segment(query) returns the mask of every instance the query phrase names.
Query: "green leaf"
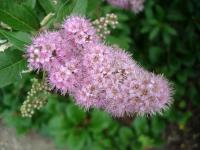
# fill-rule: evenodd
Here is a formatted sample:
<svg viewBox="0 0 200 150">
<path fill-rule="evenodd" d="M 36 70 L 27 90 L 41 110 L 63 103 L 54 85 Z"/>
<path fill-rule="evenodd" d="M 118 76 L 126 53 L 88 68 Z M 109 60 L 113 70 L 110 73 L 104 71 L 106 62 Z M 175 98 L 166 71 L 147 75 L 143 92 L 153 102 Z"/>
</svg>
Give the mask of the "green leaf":
<svg viewBox="0 0 200 150">
<path fill-rule="evenodd" d="M 101 111 L 95 110 L 92 114 L 92 118 L 90 128 L 93 132 L 97 133 L 97 132 L 99 133 L 103 131 L 104 129 L 108 128 L 111 122 L 111 119 L 107 113 Z"/>
<path fill-rule="evenodd" d="M 84 147 L 84 145 L 86 141 L 88 138 L 88 133 L 87 135 L 85 131 L 84 133 L 84 129 L 80 134 L 80 132 L 78 133 L 77 134 L 75 130 L 71 130 L 71 134 L 68 136 L 67 141 L 67 147 L 72 150 L 72 149 L 75 150 L 82 150 Z"/>
<path fill-rule="evenodd" d="M 40 0 L 38 1 L 40 4 L 44 9 L 46 13 L 47 14 L 51 12 L 54 12 L 55 10 L 55 8 L 52 0 Z"/>
<path fill-rule="evenodd" d="M 30 119 L 25 119 L 16 115 L 17 114 L 16 110 L 11 109 L 13 110 L 11 111 L 7 111 L 9 110 L 4 111 L 2 115 L 3 121 L 4 122 L 11 127 L 15 128 L 14 127 L 16 128 L 17 135 L 18 134 L 26 133 L 29 130 L 32 125 L 32 123 Z"/>
<path fill-rule="evenodd" d="M 156 27 L 150 32 L 149 37 L 150 41 L 151 40 L 155 39 L 158 34 L 160 29 L 157 27 Z"/>
<path fill-rule="evenodd" d="M 18 79 L 20 78 L 20 73 L 25 67 L 25 59 L 22 58 L 22 53 L 19 51 L 15 50 L 11 50 L 9 49 L 2 53 L 0 53 L 0 88 L 5 86 L 14 82 Z"/>
<path fill-rule="evenodd" d="M 147 119 L 146 118 L 138 117 L 134 119 L 133 126 L 137 134 L 139 135 L 143 133 L 147 133 L 149 131 L 149 127 L 147 121 Z"/>
<path fill-rule="evenodd" d="M 28 0 L 24 2 L 24 6 L 25 5 L 31 8 L 32 9 L 34 9 L 36 4 L 36 0 Z"/>
<path fill-rule="evenodd" d="M 94 0 L 90 0 L 89 3 L 87 10 L 87 11 L 91 13 L 92 16 L 96 10 L 97 9 L 93 9 L 96 8 L 101 5 L 102 1 Z"/>
<path fill-rule="evenodd" d="M 185 109 L 187 105 L 185 100 L 181 100 L 179 103 L 179 107 L 182 109 Z"/>
<path fill-rule="evenodd" d="M 147 25 L 149 26 L 144 26 L 143 28 L 142 26 L 141 33 L 149 33 L 147 32 L 151 31 L 152 27 L 151 29 L 151 26 Z"/>
<path fill-rule="evenodd" d="M 162 36 L 163 38 L 164 43 L 167 45 L 169 45 L 171 43 L 171 39 L 170 35 L 166 32 L 163 32 Z"/>
<path fill-rule="evenodd" d="M 164 29 L 168 34 L 174 35 L 177 35 L 177 33 L 175 29 L 168 25 L 166 25 L 165 24 Z"/>
<path fill-rule="evenodd" d="M 126 127 L 122 127 L 121 129 L 120 127 L 119 134 L 120 138 L 119 136 L 121 142 L 125 145 L 127 145 L 130 141 L 131 137 L 135 136 L 133 134 L 133 132 L 130 128 Z"/>
<path fill-rule="evenodd" d="M 31 38 L 29 34 L 25 32 L 9 32 L 2 30 L 0 30 L 0 34 L 2 34 L 5 38 L 9 40 L 9 42 L 13 44 L 14 47 L 22 51 L 24 51 L 24 47 L 30 43 L 31 42 Z"/>
<path fill-rule="evenodd" d="M 155 46 L 151 47 L 150 46 L 149 53 L 149 57 L 150 61 L 154 64 L 158 62 L 161 58 L 162 53 L 163 53 L 161 49 L 159 48 L 161 47 L 155 47 L 157 46 L 153 47 Z"/>
<path fill-rule="evenodd" d="M 184 16 L 182 16 L 184 15 L 179 12 L 180 11 L 174 10 L 170 10 L 172 11 L 168 11 L 167 18 L 172 21 L 183 21 L 187 18 Z"/>
<path fill-rule="evenodd" d="M 0 5 L 1 3 L 0 8 L 7 8 L 11 5 L 9 4 L 16 3 L 16 0 L 15 1 L 13 0 L 0 0 Z"/>
<path fill-rule="evenodd" d="M 84 118 L 85 120 L 85 114 L 86 116 L 85 112 L 78 107 L 72 104 L 70 106 L 69 104 L 67 108 L 66 112 L 67 110 L 67 114 L 69 121 L 70 121 L 74 124 L 78 124 L 82 122 L 83 122 Z"/>
<path fill-rule="evenodd" d="M 181 113 L 182 116 L 179 118 L 178 122 L 180 127 L 181 126 L 185 126 L 190 118 L 192 117 L 192 112 L 188 111 L 186 113 L 185 111 L 182 115 Z"/>
<path fill-rule="evenodd" d="M 164 131 L 165 127 L 165 123 L 162 119 L 157 117 L 158 116 L 154 116 L 151 121 L 152 125 L 151 129 L 154 135 L 158 136 L 158 138 L 163 131 Z"/>
<path fill-rule="evenodd" d="M 148 1 L 147 4 L 148 2 L 147 8 L 144 10 L 145 14 L 145 15 L 147 19 L 148 20 L 152 19 L 154 16 L 152 9 L 150 5 L 153 5 L 149 3 L 153 3 L 153 1 Z"/>
<path fill-rule="evenodd" d="M 108 43 L 116 45 L 114 44 L 116 44 L 121 48 L 125 49 L 129 49 L 130 43 L 131 43 L 131 39 L 125 35 L 113 36 L 111 35 L 107 37 L 107 39 Z M 121 40 L 122 39 L 124 40 Z"/>
<path fill-rule="evenodd" d="M 48 127 L 50 135 L 57 135 L 60 134 L 58 135 L 62 134 L 60 132 L 59 134 L 60 130 L 67 129 L 67 127 L 65 125 L 66 119 L 62 114 L 58 114 L 54 113 L 54 114 L 50 119 L 48 123 Z"/>
<path fill-rule="evenodd" d="M 180 72 L 176 74 L 177 81 L 178 81 L 182 83 L 188 83 L 186 81 L 188 80 L 190 71 L 188 74 L 187 70 L 180 70 L 182 71 L 178 71 Z"/>
<path fill-rule="evenodd" d="M 65 17 L 71 13 L 72 9 L 72 4 L 69 4 L 69 0 L 66 0 L 66 2 L 62 4 L 61 4 L 56 13 L 55 20 L 55 22 L 62 22 Z"/>
<path fill-rule="evenodd" d="M 11 27 L 17 30 L 24 31 L 34 31 L 38 29 L 40 25 L 39 26 L 39 21 L 37 17 L 34 13 L 29 7 L 22 5 L 12 5 L 8 8 L 4 9 L 0 8 L 0 21 L 2 21 Z"/>
<path fill-rule="evenodd" d="M 88 0 L 76 0 L 76 2 L 72 12 L 72 14 L 76 14 L 77 16 L 77 14 L 85 16 L 86 14 L 88 4 Z"/>
<path fill-rule="evenodd" d="M 145 149 L 154 145 L 154 140 L 150 137 L 146 135 L 140 135 L 138 140 L 140 141 L 144 149 Z"/>
</svg>

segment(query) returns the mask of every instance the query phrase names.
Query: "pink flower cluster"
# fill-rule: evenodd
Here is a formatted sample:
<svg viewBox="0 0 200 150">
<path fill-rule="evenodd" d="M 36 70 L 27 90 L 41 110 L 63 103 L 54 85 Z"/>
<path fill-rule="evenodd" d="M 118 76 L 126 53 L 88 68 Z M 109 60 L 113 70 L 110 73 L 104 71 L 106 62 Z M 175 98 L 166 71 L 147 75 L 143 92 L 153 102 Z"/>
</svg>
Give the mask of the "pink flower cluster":
<svg viewBox="0 0 200 150">
<path fill-rule="evenodd" d="M 133 12 L 137 13 L 141 12 L 144 8 L 144 0 L 107 0 L 109 3 L 115 6 L 123 8 L 132 10 Z"/>
<path fill-rule="evenodd" d="M 114 116 L 121 117 L 125 115 L 139 114 L 140 115 L 159 113 L 170 105 L 172 92 L 169 82 L 162 76 L 151 73 L 140 67 L 131 57 L 131 55 L 120 49 L 105 45 L 97 35 L 95 29 L 89 21 L 83 17 L 75 16 L 71 16 L 65 21 L 61 30 L 57 32 L 48 32 L 41 34 L 33 40 L 32 44 L 28 48 L 27 55 L 30 68 L 36 70 L 43 70 L 47 72 L 49 84 L 55 89 L 64 94 L 68 93 L 74 97 L 77 104 L 86 109 L 93 108 L 98 108 L 103 109 L 110 113 Z"/>
</svg>

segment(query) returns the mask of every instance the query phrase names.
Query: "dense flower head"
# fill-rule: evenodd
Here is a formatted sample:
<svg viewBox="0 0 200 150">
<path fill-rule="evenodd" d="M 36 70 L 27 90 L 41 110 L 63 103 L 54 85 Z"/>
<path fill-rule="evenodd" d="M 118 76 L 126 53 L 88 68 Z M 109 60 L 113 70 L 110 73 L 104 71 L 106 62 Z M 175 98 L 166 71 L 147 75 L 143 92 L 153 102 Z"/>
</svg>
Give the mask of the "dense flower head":
<svg viewBox="0 0 200 150">
<path fill-rule="evenodd" d="M 60 47 L 60 43 L 61 39 L 58 32 L 46 32 L 42 34 L 41 34 L 37 37 L 34 38 L 32 43 L 28 48 L 27 53 L 28 57 L 29 67 L 32 69 L 45 69 L 49 66 L 48 65 L 54 57 L 53 55 L 56 50 L 56 49 Z"/>
<path fill-rule="evenodd" d="M 168 106 L 170 102 L 171 98 L 171 92 L 170 87 L 168 81 L 161 76 L 150 73 L 142 68 L 134 61 L 132 59 L 130 55 L 124 51 L 118 48 L 114 48 L 107 46 L 103 44 L 92 44 L 87 46 L 85 52 L 84 56 L 83 63 L 88 69 L 89 74 L 91 79 L 89 83 L 82 87 L 81 92 L 82 94 L 79 93 L 79 95 L 76 99 L 77 103 L 88 107 L 99 107 L 104 109 L 111 113 L 114 116 L 119 116 L 130 115 L 134 113 L 143 115 L 146 114 L 152 114 L 160 111 Z"/>
<path fill-rule="evenodd" d="M 110 63 L 110 59 L 112 56 L 112 52 L 111 54 L 108 48 L 108 47 L 103 44 L 99 44 L 95 43 L 93 44 L 89 44 L 85 46 L 84 51 L 82 63 L 85 69 L 84 73 L 88 75 L 84 77 L 84 82 L 81 88 L 76 91 L 74 95 L 75 95 L 75 99 L 77 103 L 78 104 L 85 107 L 87 109 L 91 107 L 96 107 L 100 108 L 104 106 L 106 101 L 105 100 L 105 88 L 102 86 L 104 81 L 105 81 L 103 77 L 106 70 L 106 66 L 107 66 L 109 70 L 111 68 Z"/>
<path fill-rule="evenodd" d="M 60 33 L 61 32 L 44 32 L 46 33 L 42 33 L 38 36 L 34 38 L 32 44 L 28 47 L 27 54 L 29 64 L 29 68 L 36 70 L 43 69 L 46 71 L 47 71 L 51 68 L 53 63 L 55 63 L 55 60 L 60 60 L 60 61 L 64 60 L 69 59 L 75 55 L 74 51 L 75 47 L 69 42 L 72 42 L 65 39 L 63 39 Z"/>
<path fill-rule="evenodd" d="M 49 82 L 52 86 L 54 88 L 60 91 L 62 92 L 60 93 L 66 94 L 66 93 L 74 90 L 78 85 L 81 77 L 82 71 L 81 69 L 79 60 L 75 59 L 71 59 L 73 60 L 68 60 L 63 64 L 59 62 L 53 62 L 56 64 L 52 65 L 52 66 L 49 72 Z"/>
<path fill-rule="evenodd" d="M 113 86 L 114 87 L 109 89 L 112 91 L 119 91 L 113 93 L 117 96 L 112 95 L 112 97 L 106 107 L 106 110 L 115 116 L 120 116 L 136 114 L 141 115 L 149 114 L 150 115 L 156 113 L 161 113 L 162 111 L 163 110 L 167 108 L 171 101 L 170 92 L 170 88 L 168 83 L 165 79 L 160 76 L 157 76 L 148 72 L 144 72 L 138 68 L 134 70 L 136 71 L 126 75 L 126 79 L 121 83 L 118 84 L 117 88 Z M 136 77 L 133 73 L 134 73 L 138 72 Z"/>
<path fill-rule="evenodd" d="M 76 16 L 72 16 L 68 18 L 67 18 L 64 23 L 63 25 L 64 31 L 64 36 L 70 40 L 74 41 L 77 44 L 82 45 L 93 42 L 97 42 L 99 39 L 97 35 L 96 36 L 96 31 L 94 27 L 93 27 L 91 22 L 85 18 L 84 17 Z"/>
<path fill-rule="evenodd" d="M 136 14 L 140 12 L 144 9 L 144 0 L 107 0 L 109 3 L 115 6 L 127 9 L 129 9 L 136 13 Z"/>
<path fill-rule="evenodd" d="M 28 57 L 29 66 L 35 69 L 42 69 L 46 71 L 48 75 L 48 81 L 52 88 L 55 89 L 63 94 L 67 93 L 74 97 L 77 104 L 86 109 L 93 108 L 100 108 L 105 110 L 114 116 L 121 117 L 127 115 L 137 114 L 141 115 L 159 113 L 170 105 L 172 92 L 169 82 L 162 76 L 151 73 L 139 66 L 132 58 L 130 54 L 117 47 L 108 46 L 100 41 L 94 29 L 89 21 L 83 17 L 77 16 L 72 16 L 67 19 L 64 24 L 62 29 L 58 32 L 48 32 L 41 34 L 33 40 L 33 44 L 29 46 L 27 55 Z"/>
</svg>

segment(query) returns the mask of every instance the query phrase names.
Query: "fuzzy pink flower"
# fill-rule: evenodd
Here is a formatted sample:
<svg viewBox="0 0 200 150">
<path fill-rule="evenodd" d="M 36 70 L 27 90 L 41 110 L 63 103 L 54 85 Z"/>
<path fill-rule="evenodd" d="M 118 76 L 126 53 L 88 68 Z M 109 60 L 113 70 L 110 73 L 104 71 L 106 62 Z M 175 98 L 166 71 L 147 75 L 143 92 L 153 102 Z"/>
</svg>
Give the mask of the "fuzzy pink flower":
<svg viewBox="0 0 200 150">
<path fill-rule="evenodd" d="M 129 9 L 136 13 L 136 14 L 140 12 L 144 9 L 144 0 L 107 0 L 109 3 L 115 6 L 127 9 Z"/>
<path fill-rule="evenodd" d="M 77 104 L 87 108 L 94 107 L 102 108 L 109 112 L 114 116 L 120 117 L 126 115 L 131 115 L 135 113 L 140 115 L 149 114 L 160 112 L 164 109 L 170 104 L 171 100 L 171 89 L 168 82 L 161 76 L 157 76 L 153 74 L 148 72 L 142 68 L 137 65 L 135 61 L 132 60 L 131 56 L 120 49 L 114 49 L 103 44 L 90 44 L 85 47 L 85 52 L 83 60 L 83 64 L 88 70 L 88 74 L 90 78 L 90 82 L 88 82 L 79 90 L 77 90 L 78 94 L 75 96 Z"/>
<path fill-rule="evenodd" d="M 109 3 L 115 6 L 127 9 L 129 8 L 129 0 L 107 0 Z"/>
<path fill-rule="evenodd" d="M 84 44 L 92 42 L 96 42 L 100 40 L 99 39 L 96 33 L 96 31 L 94 27 L 93 27 L 91 22 L 85 18 L 84 17 L 74 16 L 70 16 L 70 17 L 66 19 L 63 25 L 64 36 L 65 38 L 73 41 L 77 44 L 79 45 L 83 45 L 84 47 Z"/>
<path fill-rule="evenodd" d="M 104 77 L 103 77 L 106 70 L 105 66 L 107 66 L 109 70 L 111 68 L 110 59 L 112 57 L 112 53 L 110 53 L 109 49 L 106 48 L 108 47 L 102 44 L 98 44 L 94 43 L 94 44 L 85 45 L 83 57 L 82 62 L 83 68 L 85 68 L 84 75 L 84 81 L 80 89 L 77 89 L 74 94 L 75 100 L 77 104 L 87 109 L 91 107 L 94 107 L 101 108 L 105 106 L 105 97 L 106 99 L 105 93 L 106 95 L 105 90 L 106 90 L 103 86 L 103 82 L 107 80 L 103 81 Z"/>
<path fill-rule="evenodd" d="M 163 110 L 167 108 L 167 107 L 171 102 L 171 88 L 168 81 L 159 75 L 157 76 L 145 70 L 139 66 L 131 59 L 130 55 L 126 53 L 119 49 L 113 49 L 113 66 L 112 66 L 115 70 L 110 75 L 110 79 L 112 79 L 112 84 L 106 87 L 106 91 L 108 96 L 108 102 L 105 109 L 113 115 L 118 117 L 126 115 L 138 114 L 141 115 L 159 113 Z M 106 84 L 110 82 L 107 80 Z"/>
<path fill-rule="evenodd" d="M 58 61 L 54 61 L 51 68 L 48 73 L 49 73 L 49 82 L 52 87 L 59 91 L 63 94 L 70 93 L 76 89 L 79 85 L 81 80 L 82 70 L 80 69 L 82 69 L 80 65 L 81 65 L 79 60 L 75 59 L 70 59 L 72 60 L 68 60 L 63 63 L 62 63 Z"/>
<path fill-rule="evenodd" d="M 140 12 L 144 9 L 144 0 L 129 0 L 130 2 L 131 9 L 130 7 L 130 9 L 134 11 L 136 14 Z"/>
<path fill-rule="evenodd" d="M 140 115 L 160 113 L 170 105 L 172 92 L 170 84 L 163 76 L 154 74 L 147 71 L 141 67 L 134 61 L 129 53 L 127 53 L 119 48 L 114 48 L 101 43 L 94 29 L 89 21 L 83 17 L 73 16 L 67 19 L 64 24 L 62 29 L 58 32 L 48 32 L 41 34 L 33 40 L 33 44 L 28 47 L 27 55 L 28 57 L 29 67 L 37 70 L 42 69 L 48 73 L 48 80 L 51 87 L 64 94 L 68 93 L 74 97 L 77 104 L 86 109 L 93 108 L 100 108 L 105 110 L 114 116 L 121 117 L 127 115 L 137 114 Z"/>
<path fill-rule="evenodd" d="M 61 39 L 58 32 L 46 32 L 42 34 L 41 34 L 37 37 L 34 38 L 32 44 L 28 47 L 27 52 L 28 60 L 30 69 L 47 69 L 48 66 L 52 59 L 54 59 L 54 57 L 53 55 L 56 50 L 56 49 L 60 47 L 60 43 Z"/>
<path fill-rule="evenodd" d="M 54 63 L 59 61 L 63 63 L 64 62 L 67 60 L 78 57 L 79 53 L 77 50 L 76 43 L 74 43 L 74 42 L 62 37 L 62 33 L 61 31 L 59 32 L 48 32 L 42 33 L 38 36 L 34 38 L 32 44 L 28 47 L 27 54 L 29 65 L 30 68 L 36 70 L 43 69 L 46 71 L 47 71 L 52 68 L 52 65 L 57 65 Z"/>
</svg>

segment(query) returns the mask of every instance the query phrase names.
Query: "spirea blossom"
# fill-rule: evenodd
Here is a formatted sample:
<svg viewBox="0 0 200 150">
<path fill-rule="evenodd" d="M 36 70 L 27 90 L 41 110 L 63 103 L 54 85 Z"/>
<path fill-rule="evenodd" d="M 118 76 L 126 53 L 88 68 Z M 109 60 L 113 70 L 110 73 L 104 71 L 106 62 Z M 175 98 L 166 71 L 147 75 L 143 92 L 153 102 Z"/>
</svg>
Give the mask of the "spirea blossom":
<svg viewBox="0 0 200 150">
<path fill-rule="evenodd" d="M 140 12 L 144 9 L 144 0 L 129 0 L 130 2 L 130 9 L 136 13 L 136 14 Z"/>
<path fill-rule="evenodd" d="M 34 38 L 32 43 L 28 48 L 27 52 L 29 65 L 29 68 L 36 70 L 42 69 L 46 71 L 47 71 L 52 68 L 52 65 L 56 65 L 56 62 L 62 62 L 62 63 L 67 59 L 73 59 L 77 57 L 78 53 L 76 44 L 72 41 L 62 37 L 62 33 L 61 31 L 59 32 L 48 32 L 42 33 L 37 37 Z"/>
<path fill-rule="evenodd" d="M 146 114 L 152 114 L 156 112 L 159 112 L 164 109 L 169 105 L 171 96 L 171 92 L 170 87 L 168 81 L 161 76 L 150 73 L 139 66 L 136 62 L 132 60 L 130 54 L 126 53 L 122 50 L 106 46 L 103 44 L 91 44 L 86 47 L 83 63 L 88 69 L 90 77 L 90 81 L 78 91 L 78 97 L 76 96 L 77 103 L 87 107 L 95 107 L 102 108 L 109 112 L 114 116 L 121 117 L 121 116 L 134 114 L 134 113 L 143 115 Z"/>
<path fill-rule="evenodd" d="M 137 13 L 141 12 L 144 8 L 144 0 L 107 0 L 109 3 L 115 6 L 123 8 L 132 10 L 133 12 Z"/>
<path fill-rule="evenodd" d="M 76 16 L 72 16 L 68 18 L 67 18 L 64 23 L 63 25 L 64 31 L 63 29 L 65 38 L 69 38 L 68 39 L 73 41 L 77 44 L 82 45 L 89 43 L 97 42 L 99 40 L 97 35 L 96 32 L 95 28 L 93 27 L 91 22 L 85 18 L 83 17 Z"/>
<path fill-rule="evenodd" d="M 82 74 L 82 70 L 80 60 L 78 60 L 74 58 L 75 59 L 67 60 L 63 63 L 61 63 L 56 61 L 54 65 L 52 65 L 52 67 L 49 72 L 49 82 L 52 87 L 60 91 L 61 91 L 62 94 L 66 94 L 67 92 L 69 93 L 75 90 L 76 87 L 78 87 L 81 81 Z"/>
<path fill-rule="evenodd" d="M 129 8 L 129 1 L 131 0 L 107 0 L 109 3 L 115 6 L 127 9 Z"/>
<path fill-rule="evenodd" d="M 151 73 L 138 65 L 132 58 L 130 54 L 117 47 L 108 46 L 101 41 L 90 21 L 83 17 L 77 16 L 72 16 L 64 21 L 63 28 L 56 32 L 48 32 L 41 34 L 33 40 L 33 43 L 28 48 L 27 56 L 30 67 L 36 70 L 41 69 L 47 72 L 49 84 L 52 88 L 64 94 L 67 93 L 74 97 L 76 104 L 86 109 L 93 108 L 99 108 L 105 110 L 114 116 L 121 117 L 127 115 L 137 114 L 141 115 L 158 113 L 165 109 L 170 105 L 172 92 L 170 84 L 163 76 Z"/>
<path fill-rule="evenodd" d="M 44 33 L 39 35 L 38 37 L 34 38 L 32 44 L 28 47 L 27 51 L 29 66 L 32 69 L 42 69 L 46 70 L 48 66 L 52 59 L 54 59 L 54 55 L 53 55 L 58 48 L 59 50 L 60 45 L 61 44 L 59 44 L 62 39 L 60 37 L 58 32 L 46 32 Z"/>
</svg>

